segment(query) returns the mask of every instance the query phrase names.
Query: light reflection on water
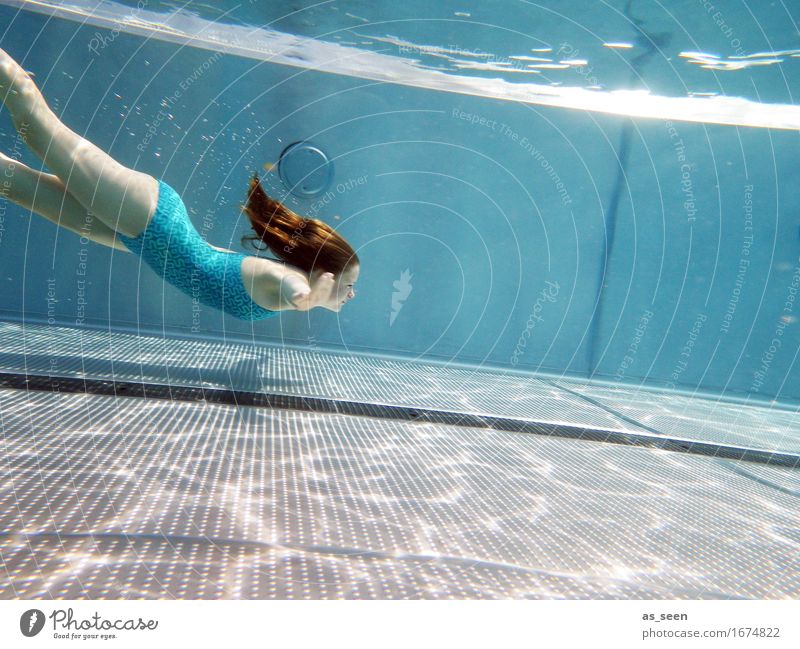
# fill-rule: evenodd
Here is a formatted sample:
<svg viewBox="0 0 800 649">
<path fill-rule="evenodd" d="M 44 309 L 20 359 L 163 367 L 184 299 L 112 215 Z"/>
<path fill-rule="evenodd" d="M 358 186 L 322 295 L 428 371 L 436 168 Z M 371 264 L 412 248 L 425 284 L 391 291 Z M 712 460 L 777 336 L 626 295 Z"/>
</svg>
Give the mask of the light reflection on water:
<svg viewBox="0 0 800 649">
<path fill-rule="evenodd" d="M 766 104 L 737 97 L 719 96 L 659 96 L 636 90 L 601 90 L 594 84 L 588 87 L 573 83 L 519 83 L 502 78 L 490 78 L 460 73 L 469 71 L 512 72 L 524 71 L 532 76 L 540 71 L 523 64 L 516 66 L 501 58 L 485 61 L 464 59 L 469 48 L 460 48 L 457 53 L 443 54 L 441 46 L 411 43 L 388 36 L 370 35 L 369 39 L 391 43 L 398 47 L 452 59 L 447 62 L 458 74 L 451 73 L 445 68 L 431 68 L 413 58 L 385 54 L 356 46 L 303 37 L 269 28 L 213 22 L 181 9 L 166 14 L 144 8 L 132 15 L 124 5 L 108 0 L 73 0 L 67 3 L 21 0 L 1 0 L 5 4 L 87 24 L 187 46 L 243 56 L 276 64 L 310 69 L 406 86 L 536 105 L 551 106 L 633 117 L 782 129 L 800 129 L 800 107 L 790 104 Z M 699 52 L 683 52 L 702 67 L 728 70 L 765 64 L 769 59 L 759 58 L 722 61 L 717 57 Z M 577 64 L 563 63 L 556 52 L 553 63 L 529 64 L 549 69 L 573 69 Z M 790 59 L 796 50 L 787 50 Z M 773 56 L 778 64 L 783 60 Z"/>
</svg>

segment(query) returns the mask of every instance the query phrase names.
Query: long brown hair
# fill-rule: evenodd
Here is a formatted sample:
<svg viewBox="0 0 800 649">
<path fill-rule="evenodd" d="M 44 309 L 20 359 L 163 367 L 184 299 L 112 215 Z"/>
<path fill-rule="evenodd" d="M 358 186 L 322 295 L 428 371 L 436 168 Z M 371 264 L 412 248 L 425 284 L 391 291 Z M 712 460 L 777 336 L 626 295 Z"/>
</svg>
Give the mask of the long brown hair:
<svg viewBox="0 0 800 649">
<path fill-rule="evenodd" d="M 309 273 L 318 269 L 338 275 L 353 265 L 360 263 L 357 255 L 345 239 L 325 223 L 317 219 L 302 217 L 269 196 L 262 187 L 257 173 L 250 181 L 247 201 L 244 208 L 255 234 L 242 237 L 242 244 L 248 239 L 254 248 L 261 251 L 268 249 L 281 259 Z M 264 247 L 257 245 L 259 241 Z"/>
</svg>

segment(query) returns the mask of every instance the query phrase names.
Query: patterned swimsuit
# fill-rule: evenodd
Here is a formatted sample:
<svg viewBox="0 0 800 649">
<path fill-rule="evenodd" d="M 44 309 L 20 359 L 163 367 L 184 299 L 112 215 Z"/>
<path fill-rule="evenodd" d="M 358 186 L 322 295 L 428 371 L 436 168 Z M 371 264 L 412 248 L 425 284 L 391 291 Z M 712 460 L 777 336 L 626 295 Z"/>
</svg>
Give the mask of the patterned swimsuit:
<svg viewBox="0 0 800 649">
<path fill-rule="evenodd" d="M 246 254 L 216 251 L 202 238 L 190 221 L 183 201 L 173 188 L 159 179 L 159 191 L 157 208 L 145 231 L 135 238 L 127 237 L 118 233 L 118 237 L 130 251 L 139 256 L 159 275 L 188 295 L 202 303 L 244 320 L 258 320 L 278 315 L 278 311 L 267 310 L 255 303 L 245 289 L 241 274 L 241 267 Z"/>
</svg>

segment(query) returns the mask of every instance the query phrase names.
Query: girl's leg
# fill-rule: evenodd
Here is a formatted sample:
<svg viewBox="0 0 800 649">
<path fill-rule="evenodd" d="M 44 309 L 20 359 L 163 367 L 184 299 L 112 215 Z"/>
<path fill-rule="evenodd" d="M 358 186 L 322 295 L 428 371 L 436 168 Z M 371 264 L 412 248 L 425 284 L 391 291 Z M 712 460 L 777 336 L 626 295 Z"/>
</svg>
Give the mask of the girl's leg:
<svg viewBox="0 0 800 649">
<path fill-rule="evenodd" d="M 51 110 L 31 78 L 7 53 L 0 49 L 0 98 L 8 109 L 15 126 L 26 143 L 60 179 L 67 191 L 89 211 L 110 228 L 132 237 L 138 236 L 145 228 L 156 208 L 158 196 L 158 183 L 153 177 L 124 167 L 100 149 L 65 126 Z"/>
<path fill-rule="evenodd" d="M 124 251 L 128 251 L 122 242 L 117 239 L 115 231 L 89 213 L 83 205 L 67 192 L 63 184 L 56 176 L 39 172 L 0 153 L 0 199 L 6 198 L 43 216 L 57 225 L 68 229 L 95 242 Z"/>
</svg>

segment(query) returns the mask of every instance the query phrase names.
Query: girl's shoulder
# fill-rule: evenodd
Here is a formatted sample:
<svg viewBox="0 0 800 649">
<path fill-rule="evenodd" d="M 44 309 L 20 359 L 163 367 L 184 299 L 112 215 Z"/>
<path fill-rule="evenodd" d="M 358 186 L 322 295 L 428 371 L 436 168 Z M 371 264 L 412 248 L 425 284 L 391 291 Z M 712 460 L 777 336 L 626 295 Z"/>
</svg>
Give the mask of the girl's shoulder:
<svg viewBox="0 0 800 649">
<path fill-rule="evenodd" d="M 248 264 L 259 273 L 268 274 L 278 277 L 284 277 L 288 275 L 298 275 L 307 279 L 307 274 L 295 267 L 282 260 L 272 258 L 259 255 L 253 255 L 242 253 L 245 257 L 244 263 Z"/>
</svg>

